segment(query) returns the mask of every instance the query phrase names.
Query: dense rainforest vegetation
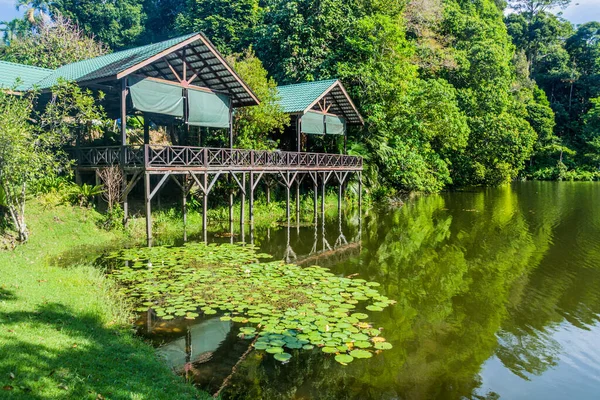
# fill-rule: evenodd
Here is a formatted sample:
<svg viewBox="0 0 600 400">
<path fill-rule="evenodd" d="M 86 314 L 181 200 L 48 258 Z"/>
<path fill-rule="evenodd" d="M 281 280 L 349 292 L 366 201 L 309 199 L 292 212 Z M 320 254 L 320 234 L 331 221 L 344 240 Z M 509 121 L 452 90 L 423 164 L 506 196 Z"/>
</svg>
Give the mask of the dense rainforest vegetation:
<svg viewBox="0 0 600 400">
<path fill-rule="evenodd" d="M 0 49 L 0 59 L 53 68 L 75 60 L 202 30 L 228 58 L 261 88 L 269 103 L 275 100 L 273 86 L 336 77 L 343 81 L 365 118 L 365 126 L 349 131 L 349 153 L 362 155 L 368 162 L 367 180 L 375 194 L 388 195 L 400 191 L 434 192 L 453 186 L 502 184 L 518 178 L 549 179 L 596 179 L 600 178 L 600 22 L 590 22 L 577 27 L 550 11 L 568 5 L 569 0 L 431 0 L 110 0 L 99 2 L 92 0 L 20 0 L 25 16 L 4 24 L 4 41 Z M 250 112 L 238 122 L 240 141 L 257 147 L 253 137 L 285 123 L 267 107 L 263 111 Z M 76 35 L 77 40 L 63 40 L 70 35 Z"/>
</svg>

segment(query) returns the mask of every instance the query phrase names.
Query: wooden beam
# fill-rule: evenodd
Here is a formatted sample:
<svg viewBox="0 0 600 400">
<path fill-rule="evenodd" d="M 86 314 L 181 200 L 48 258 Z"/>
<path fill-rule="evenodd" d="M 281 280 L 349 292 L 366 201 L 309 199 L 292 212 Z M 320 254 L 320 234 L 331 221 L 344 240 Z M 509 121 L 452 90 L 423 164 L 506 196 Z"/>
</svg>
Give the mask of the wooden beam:
<svg viewBox="0 0 600 400">
<path fill-rule="evenodd" d="M 197 34 L 169 48 L 164 50 L 145 60 L 133 66 L 128 68 L 121 72 L 117 74 L 117 79 L 127 76 L 136 71 L 142 68 L 159 60 L 167 55 L 172 53 L 196 41 L 200 40 L 204 41 L 201 34 Z"/>
<path fill-rule="evenodd" d="M 179 76 L 179 75 L 172 65 L 170 63 L 166 57 L 163 58 L 163 59 L 173 74 L 180 83 L 184 80 Z"/>
</svg>

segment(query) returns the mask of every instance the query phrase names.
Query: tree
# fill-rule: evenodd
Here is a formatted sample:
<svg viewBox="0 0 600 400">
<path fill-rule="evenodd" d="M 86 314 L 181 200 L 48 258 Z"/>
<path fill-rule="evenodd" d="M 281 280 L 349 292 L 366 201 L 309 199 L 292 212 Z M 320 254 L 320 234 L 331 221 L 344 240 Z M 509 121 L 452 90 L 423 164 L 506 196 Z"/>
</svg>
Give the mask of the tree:
<svg viewBox="0 0 600 400">
<path fill-rule="evenodd" d="M 550 9 L 557 8 L 564 8 L 568 6 L 571 2 L 571 0 L 508 0 L 508 5 L 514 10 L 518 12 L 525 12 L 533 16 L 539 13 Z"/>
<path fill-rule="evenodd" d="M 187 0 L 185 11 L 177 16 L 176 23 L 177 30 L 182 33 L 187 33 L 195 31 L 202 31 L 212 40 L 220 51 L 226 53 L 238 52 L 245 48 L 249 45 L 248 38 L 261 17 L 262 9 L 257 0 Z"/>
<path fill-rule="evenodd" d="M 68 165 L 68 161 L 62 147 L 73 140 L 71 125 L 73 121 L 85 124 L 85 119 L 94 120 L 103 118 L 102 110 L 96 107 L 90 92 L 81 90 L 73 84 L 62 82 L 54 89 L 53 100 L 41 114 L 35 112 L 34 106 L 37 102 L 37 95 L 33 93 L 20 96 L 13 95 L 7 90 L 0 90 L 0 113 L 3 117 L 0 121 L 0 188 L 4 194 L 12 225 L 17 230 L 19 241 L 26 241 L 29 235 L 25 219 L 25 206 L 29 187 L 42 179 L 47 179 L 65 171 Z"/>
<path fill-rule="evenodd" d="M 41 20 L 35 24 L 33 29 L 21 34 L 14 35 L 7 46 L 0 47 L 0 58 L 7 61 L 54 69 L 66 64 L 106 54 L 108 50 L 103 44 L 96 41 L 94 37 L 86 36 L 81 28 L 66 18 L 58 15 L 52 20 Z"/>
<path fill-rule="evenodd" d="M 107 0 L 103 1 L 87 0 L 39 0 L 31 1 L 21 0 L 18 4 L 42 11 L 55 18 L 61 15 L 75 22 L 87 36 L 94 36 L 114 50 L 134 45 L 140 40 L 143 33 L 146 16 L 143 10 L 143 0 Z"/>
<path fill-rule="evenodd" d="M 278 143 L 270 139 L 270 135 L 283 132 L 284 128 L 289 125 L 289 116 L 283 112 L 277 101 L 278 100 L 277 85 L 273 78 L 269 78 L 261 62 L 254 54 L 251 48 L 242 53 L 229 56 L 227 60 L 258 97 L 262 102 L 257 106 L 237 109 L 234 115 L 234 131 L 236 135 L 236 147 L 254 149 L 274 149 Z"/>
</svg>

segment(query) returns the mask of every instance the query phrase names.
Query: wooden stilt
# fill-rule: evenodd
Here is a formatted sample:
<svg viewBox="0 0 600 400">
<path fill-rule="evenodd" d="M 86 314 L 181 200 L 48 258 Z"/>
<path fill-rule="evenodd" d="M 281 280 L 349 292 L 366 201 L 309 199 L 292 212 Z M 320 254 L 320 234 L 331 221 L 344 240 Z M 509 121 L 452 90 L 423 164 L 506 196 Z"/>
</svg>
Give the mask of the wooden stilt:
<svg viewBox="0 0 600 400">
<path fill-rule="evenodd" d="M 240 229 L 242 240 L 243 243 L 245 240 L 245 208 L 246 194 L 245 196 L 246 188 L 246 172 L 242 173 L 242 178 L 241 187 L 242 185 L 240 216 Z"/>
<path fill-rule="evenodd" d="M 362 202 L 362 173 L 360 172 L 358 172 L 358 203 L 359 211 L 360 213 Z"/>
<path fill-rule="evenodd" d="M 318 220 L 318 184 L 317 179 L 318 175 L 319 174 L 315 173 L 313 184 L 314 200 L 314 223 L 317 224 Z"/>
<path fill-rule="evenodd" d="M 269 181 L 267 181 L 266 196 L 266 201 L 267 205 L 270 204 L 271 200 L 271 186 Z"/>
<path fill-rule="evenodd" d="M 324 221 L 325 215 L 324 216 L 325 211 L 325 198 L 326 192 L 325 187 L 326 189 L 326 185 L 327 177 L 326 179 L 326 174 L 324 171 L 323 175 L 322 186 L 321 209 L 321 213 Z"/>
<path fill-rule="evenodd" d="M 250 171 L 250 187 L 249 208 L 249 215 L 250 219 L 251 231 L 254 221 L 254 173 Z M 252 236 L 252 231 L 251 234 Z"/>
<path fill-rule="evenodd" d="M 288 231 L 289 230 L 290 218 L 290 189 L 289 185 L 286 184 L 286 215 L 288 227 Z"/>
<path fill-rule="evenodd" d="M 338 215 L 342 216 L 341 215 L 342 205 L 342 199 L 343 195 L 342 191 L 343 187 L 343 182 L 341 182 L 339 183 L 338 194 Z"/>
<path fill-rule="evenodd" d="M 182 182 L 182 203 L 183 225 L 183 231 L 184 241 L 187 241 L 187 196 L 188 192 L 185 177 L 183 177 Z"/>
<path fill-rule="evenodd" d="M 299 179 L 296 183 L 296 200 L 295 198 L 296 205 L 296 222 L 299 227 L 300 219 L 300 186 L 301 182 Z"/>
<path fill-rule="evenodd" d="M 208 173 L 204 173 L 203 176 L 203 185 L 204 189 L 203 198 L 203 238 L 204 242 L 207 242 L 207 219 L 208 197 Z"/>
<path fill-rule="evenodd" d="M 123 199 L 123 225 L 127 227 L 128 219 L 128 194 L 126 190 L 128 185 L 127 179 L 127 175 L 123 170 L 123 180 L 122 189 L 124 194 Z"/>
<path fill-rule="evenodd" d="M 145 204 L 146 223 L 147 245 L 152 247 L 152 227 L 151 206 L 151 198 L 150 196 L 151 192 L 150 179 L 150 175 L 148 172 L 144 172 L 144 182 Z"/>
</svg>

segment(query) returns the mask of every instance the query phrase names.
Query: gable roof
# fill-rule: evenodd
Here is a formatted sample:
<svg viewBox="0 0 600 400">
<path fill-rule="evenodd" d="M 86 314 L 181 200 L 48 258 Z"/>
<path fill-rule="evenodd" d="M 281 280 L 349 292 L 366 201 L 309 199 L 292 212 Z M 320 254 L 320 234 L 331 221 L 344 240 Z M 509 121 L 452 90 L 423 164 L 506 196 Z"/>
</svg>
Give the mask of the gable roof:
<svg viewBox="0 0 600 400">
<path fill-rule="evenodd" d="M 231 67 L 208 39 L 201 33 L 193 33 L 156 43 L 124 50 L 65 65 L 55 70 L 44 70 L 48 73 L 29 73 L 26 84 L 20 86 L 21 90 L 30 90 L 35 85 L 43 89 L 48 89 L 57 84 L 60 79 L 76 82 L 82 86 L 100 84 L 119 89 L 118 79 L 134 74 L 177 82 L 183 79 L 185 84 L 203 87 L 230 95 L 233 107 L 251 106 L 259 104 L 259 99 Z"/>
<path fill-rule="evenodd" d="M 364 124 L 362 117 L 343 86 L 341 82 L 337 79 L 326 80 L 279 86 L 277 87 L 280 98 L 278 102 L 285 113 L 301 113 L 303 114 L 312 109 L 318 111 L 317 104 L 323 97 L 331 106 L 329 113 L 344 117 L 348 124 Z"/>
<path fill-rule="evenodd" d="M 31 90 L 35 84 L 49 75 L 54 71 L 49 69 L 32 66 L 4 61 L 0 61 L 0 88 L 10 89 L 14 89 L 18 91 L 22 91 Z"/>
<path fill-rule="evenodd" d="M 40 88 L 49 88 L 57 84 L 59 79 L 64 79 L 70 81 L 84 82 L 104 78 L 110 78 L 114 77 L 119 73 L 135 65 L 140 63 L 161 52 L 181 43 L 196 34 L 187 35 L 157 43 L 124 50 L 68 64 L 58 68 L 51 74 L 39 82 Z"/>
</svg>

